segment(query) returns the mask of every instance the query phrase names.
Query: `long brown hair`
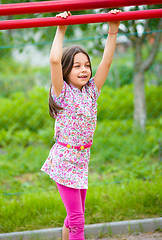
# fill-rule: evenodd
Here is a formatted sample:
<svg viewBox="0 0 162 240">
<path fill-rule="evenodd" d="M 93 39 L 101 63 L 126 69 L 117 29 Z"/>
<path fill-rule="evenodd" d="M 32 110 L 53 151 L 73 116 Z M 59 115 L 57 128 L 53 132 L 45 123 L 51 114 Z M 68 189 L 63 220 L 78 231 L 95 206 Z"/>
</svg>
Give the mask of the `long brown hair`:
<svg viewBox="0 0 162 240">
<path fill-rule="evenodd" d="M 74 46 L 69 47 L 65 49 L 64 50 L 62 56 L 61 62 L 62 66 L 63 80 L 68 83 L 68 76 L 71 71 L 72 67 L 73 67 L 74 57 L 76 54 L 81 52 L 82 53 L 86 55 L 90 64 L 91 74 L 92 77 L 92 71 L 90 58 L 88 54 L 82 47 L 74 45 Z M 52 85 L 51 85 L 49 93 L 49 113 L 52 118 L 57 115 L 58 110 L 63 110 L 63 108 L 57 105 L 54 101 L 51 95 L 51 89 Z"/>
</svg>

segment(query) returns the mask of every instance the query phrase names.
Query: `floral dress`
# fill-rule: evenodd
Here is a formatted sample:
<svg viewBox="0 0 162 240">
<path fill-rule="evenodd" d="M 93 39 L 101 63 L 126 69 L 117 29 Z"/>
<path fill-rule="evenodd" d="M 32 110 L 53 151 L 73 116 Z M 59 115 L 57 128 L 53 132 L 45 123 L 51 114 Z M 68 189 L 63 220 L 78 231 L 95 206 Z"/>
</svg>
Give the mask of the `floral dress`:
<svg viewBox="0 0 162 240">
<path fill-rule="evenodd" d="M 94 82 L 93 78 L 88 81 L 88 83 L 82 87 L 82 91 L 70 84 L 68 84 L 64 81 L 63 87 L 61 93 L 57 98 L 52 88 L 51 93 L 53 99 L 57 105 L 63 107 L 63 110 L 59 110 L 57 116 L 53 115 L 56 119 L 55 124 L 55 141 L 56 139 L 60 142 L 68 144 L 72 146 L 79 146 L 84 145 L 88 143 L 93 140 L 93 135 L 96 127 L 97 119 L 97 99 L 100 93 L 97 88 Z M 43 171 L 46 173 L 54 180 L 58 183 L 72 188 L 81 189 L 88 189 L 88 166 L 90 158 L 90 148 L 81 149 L 79 150 L 60 145 L 56 142 L 51 149 L 48 157 L 41 169 Z"/>
</svg>

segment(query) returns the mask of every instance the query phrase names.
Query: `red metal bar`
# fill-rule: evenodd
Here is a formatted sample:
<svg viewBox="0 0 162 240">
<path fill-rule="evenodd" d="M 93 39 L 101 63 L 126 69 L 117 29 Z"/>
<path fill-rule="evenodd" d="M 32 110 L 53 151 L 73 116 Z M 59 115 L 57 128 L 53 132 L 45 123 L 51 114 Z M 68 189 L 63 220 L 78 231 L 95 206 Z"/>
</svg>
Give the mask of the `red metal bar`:
<svg viewBox="0 0 162 240">
<path fill-rule="evenodd" d="M 135 6 L 140 5 L 141 5 L 162 4 L 162 0 L 81 0 L 83 1 L 77 0 L 62 0 L 58 1 L 50 1 L 34 2 L 30 3 L 30 2 L 26 3 L 2 4 L 0 4 L 0 16 L 9 15 L 15 15 L 39 13 L 51 12 L 70 11 L 75 11 L 88 9 L 107 8 L 130 6 L 135 5 Z"/>
<path fill-rule="evenodd" d="M 79 24 L 94 23 L 116 21 L 137 20 L 142 19 L 161 18 L 162 16 L 162 9 L 155 9 L 151 10 L 142 10 L 138 11 L 122 12 L 115 15 L 110 13 L 92 14 L 82 15 L 78 15 L 70 16 L 66 19 L 62 19 L 57 17 L 39 18 L 25 19 L 14 20 L 0 21 L 0 30 L 11 29 L 29 28 L 38 27 L 58 26 L 59 25 L 70 25 Z"/>
</svg>

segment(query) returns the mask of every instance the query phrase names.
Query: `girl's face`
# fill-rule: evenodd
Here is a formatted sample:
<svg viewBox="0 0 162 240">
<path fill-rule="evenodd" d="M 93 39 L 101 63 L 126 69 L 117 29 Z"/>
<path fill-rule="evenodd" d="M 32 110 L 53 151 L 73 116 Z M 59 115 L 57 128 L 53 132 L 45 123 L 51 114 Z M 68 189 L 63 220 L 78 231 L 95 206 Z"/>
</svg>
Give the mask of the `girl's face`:
<svg viewBox="0 0 162 240">
<path fill-rule="evenodd" d="M 71 71 L 68 76 L 68 83 L 69 83 L 74 86 L 81 90 L 84 85 L 89 81 L 91 74 L 90 63 L 87 57 L 84 53 L 80 52 L 81 53 L 77 53 L 74 57 L 73 67 L 72 67 Z"/>
</svg>

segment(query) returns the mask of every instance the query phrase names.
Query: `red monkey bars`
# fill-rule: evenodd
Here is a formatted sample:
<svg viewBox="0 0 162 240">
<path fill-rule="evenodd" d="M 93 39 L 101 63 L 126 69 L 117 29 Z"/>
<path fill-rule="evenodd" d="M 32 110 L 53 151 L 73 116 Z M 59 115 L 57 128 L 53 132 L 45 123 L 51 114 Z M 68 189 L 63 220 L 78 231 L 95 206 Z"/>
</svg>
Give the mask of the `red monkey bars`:
<svg viewBox="0 0 162 240">
<path fill-rule="evenodd" d="M 113 15 L 110 13 L 93 14 L 81 15 L 70 16 L 66 19 L 63 19 L 55 17 L 44 18 L 26 19 L 14 20 L 0 21 L 0 30 L 11 29 L 27 28 L 40 27 L 54 26 L 63 25 L 72 25 L 77 24 L 96 23 L 100 22 L 117 21 L 121 21 L 130 20 L 143 19 L 160 18 L 162 15 L 162 9 L 156 9 L 152 10 L 135 11 L 127 12 L 122 12 L 115 15 Z"/>
<path fill-rule="evenodd" d="M 0 21 L 0 30 L 10 29 L 25 28 L 42 27 L 64 25 L 69 25 L 91 23 L 103 22 L 114 21 L 121 21 L 141 19 L 162 18 L 162 9 L 154 9 L 152 10 L 145 10 L 126 12 L 122 12 L 115 15 L 109 14 L 111 13 L 94 14 L 80 15 L 70 16 L 66 19 L 62 19 L 57 17 L 39 18 L 25 19 L 14 20 Z M 119 7 L 135 5 L 143 5 L 158 4 L 162 3 L 162 0 L 118 0 L 84 0 L 80 1 L 76 0 L 70 0 L 66 1 L 62 0 L 63 1 L 58 1 L 36 2 L 32 3 L 10 4 L 0 4 L 0 15 L 13 15 L 31 13 L 49 12 L 53 12 L 69 10 L 80 10 L 100 8 Z"/>
<path fill-rule="evenodd" d="M 31 2 L 15 4 L 17 3 L 9 4 L 1 4 L 0 7 L 0 16 L 9 15 L 18 15 L 25 14 L 42 13 L 51 12 L 70 11 L 74 11 L 90 9 L 105 8 L 111 8 L 129 6 L 145 5 L 162 4 L 162 0 L 80 0 L 82 1 L 74 0 L 62 0 L 58 1 L 49 1 L 35 2 L 29 3 Z"/>
</svg>

